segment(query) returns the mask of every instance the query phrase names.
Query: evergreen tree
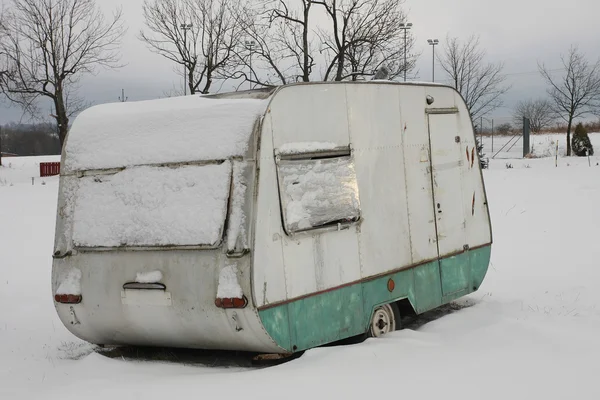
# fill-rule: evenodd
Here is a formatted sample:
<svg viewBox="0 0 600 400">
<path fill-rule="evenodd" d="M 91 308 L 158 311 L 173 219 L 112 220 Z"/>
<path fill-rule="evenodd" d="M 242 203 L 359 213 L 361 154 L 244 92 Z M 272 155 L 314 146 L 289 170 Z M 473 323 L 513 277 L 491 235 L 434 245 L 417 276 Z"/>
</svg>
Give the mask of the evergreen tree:
<svg viewBox="0 0 600 400">
<path fill-rule="evenodd" d="M 480 160 L 480 164 L 482 169 L 486 169 L 488 167 L 489 163 L 489 159 L 484 159 L 485 155 L 483 152 L 483 145 L 480 141 L 476 136 L 476 143 L 478 155 Z"/>
<path fill-rule="evenodd" d="M 594 149 L 589 138 L 587 131 L 582 123 L 578 123 L 575 129 L 574 134 L 572 138 L 572 149 L 576 156 L 594 156 Z"/>
</svg>

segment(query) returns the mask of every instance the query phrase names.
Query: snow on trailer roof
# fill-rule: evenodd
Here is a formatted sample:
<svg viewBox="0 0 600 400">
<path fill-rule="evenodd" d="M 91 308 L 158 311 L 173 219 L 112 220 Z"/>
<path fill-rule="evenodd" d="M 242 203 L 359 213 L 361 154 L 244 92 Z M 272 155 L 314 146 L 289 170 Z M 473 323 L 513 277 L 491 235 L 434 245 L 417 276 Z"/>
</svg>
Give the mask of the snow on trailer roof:
<svg viewBox="0 0 600 400">
<path fill-rule="evenodd" d="M 188 96 L 135 102 L 113 103 L 96 106 L 85 111 L 77 117 L 69 133 L 65 147 L 65 163 L 64 168 L 66 173 L 81 170 L 117 168 L 138 165 L 227 159 L 236 156 L 243 156 L 247 149 L 253 126 L 257 117 L 263 114 L 268 104 L 268 98 L 271 92 L 250 91 L 238 93 L 234 96 Z"/>
</svg>

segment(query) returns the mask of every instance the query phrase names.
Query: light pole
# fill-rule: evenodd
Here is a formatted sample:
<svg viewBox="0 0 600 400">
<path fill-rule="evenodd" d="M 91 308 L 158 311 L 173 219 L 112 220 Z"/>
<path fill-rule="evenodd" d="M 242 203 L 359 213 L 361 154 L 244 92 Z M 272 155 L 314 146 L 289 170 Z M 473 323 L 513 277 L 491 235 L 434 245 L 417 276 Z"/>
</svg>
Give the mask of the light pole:
<svg viewBox="0 0 600 400">
<path fill-rule="evenodd" d="M 432 46 L 432 82 L 435 82 L 435 46 L 439 44 L 439 40 L 437 39 L 428 39 L 428 44 Z"/>
<path fill-rule="evenodd" d="M 400 25 L 400 29 L 404 30 L 404 81 L 406 82 L 407 61 L 407 30 L 411 29 L 411 28 L 413 24 L 411 23 L 401 23 Z"/>
<path fill-rule="evenodd" d="M 193 27 L 193 24 L 188 24 L 184 23 L 180 25 L 180 26 L 183 31 L 184 35 L 184 42 L 183 44 L 185 48 L 185 49 L 187 53 L 187 31 Z M 184 62 L 184 97 L 187 93 L 187 87 L 186 89 L 187 83 L 187 68 L 185 64 L 185 59 Z"/>
<path fill-rule="evenodd" d="M 246 40 L 245 42 L 245 46 L 249 51 L 249 57 L 250 77 L 250 89 L 254 88 L 253 87 L 252 78 L 253 71 L 252 66 L 252 52 L 254 47 L 256 43 L 254 40 Z"/>
<path fill-rule="evenodd" d="M 125 93 L 123 88 L 122 90 L 122 94 L 120 98 L 119 96 L 119 101 L 122 102 L 126 102 L 128 98 L 129 97 L 125 97 Z"/>
</svg>

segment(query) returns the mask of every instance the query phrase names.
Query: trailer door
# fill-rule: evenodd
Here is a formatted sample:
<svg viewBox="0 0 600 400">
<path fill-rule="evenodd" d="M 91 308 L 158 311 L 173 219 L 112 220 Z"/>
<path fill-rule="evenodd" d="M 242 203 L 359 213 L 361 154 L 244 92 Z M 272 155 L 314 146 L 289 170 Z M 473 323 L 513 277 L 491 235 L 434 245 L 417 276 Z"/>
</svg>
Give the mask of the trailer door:
<svg viewBox="0 0 600 400">
<path fill-rule="evenodd" d="M 469 281 L 469 265 L 461 265 L 450 255 L 462 252 L 466 243 L 466 226 L 463 203 L 462 171 L 465 165 L 461 142 L 461 137 L 458 127 L 458 109 L 442 109 L 440 110 L 430 110 L 428 117 L 430 150 L 431 154 L 430 164 L 434 202 L 435 220 L 436 225 L 438 254 L 440 258 L 440 270 L 443 295 L 448 295 L 466 289 Z"/>
</svg>

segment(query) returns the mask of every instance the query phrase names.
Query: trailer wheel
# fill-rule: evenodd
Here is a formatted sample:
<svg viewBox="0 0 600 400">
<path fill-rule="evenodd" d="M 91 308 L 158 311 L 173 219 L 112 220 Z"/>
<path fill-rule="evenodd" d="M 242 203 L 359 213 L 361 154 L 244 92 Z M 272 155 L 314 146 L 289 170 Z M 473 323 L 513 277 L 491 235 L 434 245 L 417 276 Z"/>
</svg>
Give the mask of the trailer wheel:
<svg viewBox="0 0 600 400">
<path fill-rule="evenodd" d="M 371 318 L 368 334 L 369 337 L 379 337 L 400 328 L 400 315 L 398 307 L 395 302 L 376 307 Z"/>
</svg>

